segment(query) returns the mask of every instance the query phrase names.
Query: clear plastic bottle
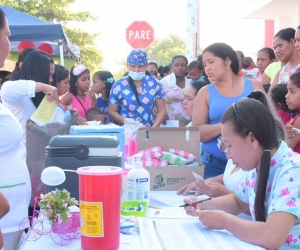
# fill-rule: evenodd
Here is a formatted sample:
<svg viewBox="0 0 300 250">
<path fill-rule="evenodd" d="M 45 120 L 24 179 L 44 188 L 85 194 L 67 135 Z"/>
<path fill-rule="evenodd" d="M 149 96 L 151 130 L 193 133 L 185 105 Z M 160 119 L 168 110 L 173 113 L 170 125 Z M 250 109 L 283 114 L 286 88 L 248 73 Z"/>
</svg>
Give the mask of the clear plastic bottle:
<svg viewBox="0 0 300 250">
<path fill-rule="evenodd" d="M 150 196 L 149 198 L 150 192 L 150 177 L 149 172 L 145 169 L 143 167 L 141 160 L 142 155 L 138 154 L 136 156 L 135 154 L 136 160 L 134 166 L 134 168 L 129 171 L 127 177 L 127 187 L 128 195 L 127 199 L 129 200 L 146 201 L 149 206 Z"/>
</svg>

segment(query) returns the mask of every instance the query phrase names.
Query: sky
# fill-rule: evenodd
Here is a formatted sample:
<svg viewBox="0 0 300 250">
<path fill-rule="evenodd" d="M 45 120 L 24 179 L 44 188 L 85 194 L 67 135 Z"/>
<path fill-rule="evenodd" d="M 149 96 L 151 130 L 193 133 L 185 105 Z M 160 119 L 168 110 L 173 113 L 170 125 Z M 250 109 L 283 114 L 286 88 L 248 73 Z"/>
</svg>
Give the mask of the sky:
<svg viewBox="0 0 300 250">
<path fill-rule="evenodd" d="M 90 21 L 76 24 L 76 27 L 80 28 L 88 32 L 102 34 L 96 41 L 97 46 L 103 53 L 103 57 L 102 70 L 108 70 L 116 73 L 121 67 L 131 49 L 130 45 L 126 41 L 126 28 L 134 21 L 147 21 L 154 29 L 154 34 L 155 38 L 167 38 L 169 34 L 174 33 L 185 39 L 186 35 L 186 0 L 85 0 L 76 0 L 76 3 L 71 6 L 71 10 L 77 11 L 81 10 L 90 12 L 98 19 L 95 21 Z M 264 20 L 257 20 L 243 19 L 239 6 L 243 0 L 232 0 L 228 1 L 218 0 L 201 0 L 200 6 L 200 23 L 199 27 L 200 31 L 200 48 L 203 49 L 207 46 L 215 42 L 224 42 L 229 44 L 236 50 L 242 50 L 248 56 L 254 56 L 257 51 L 263 47 L 264 39 Z"/>
</svg>

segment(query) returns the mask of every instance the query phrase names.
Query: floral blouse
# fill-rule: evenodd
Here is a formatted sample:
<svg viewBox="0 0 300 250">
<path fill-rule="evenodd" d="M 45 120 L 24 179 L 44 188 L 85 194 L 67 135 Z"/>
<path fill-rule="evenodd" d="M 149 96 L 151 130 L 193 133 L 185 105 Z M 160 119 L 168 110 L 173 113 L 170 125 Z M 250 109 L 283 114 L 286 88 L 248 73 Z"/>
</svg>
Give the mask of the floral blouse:
<svg viewBox="0 0 300 250">
<path fill-rule="evenodd" d="M 186 115 L 184 110 L 183 107 L 182 103 L 184 100 L 184 92 L 186 89 L 190 84 L 190 79 L 185 78 L 185 86 L 183 89 L 177 86 L 176 83 L 176 77 L 174 73 L 173 73 L 169 75 L 160 80 L 161 84 L 162 84 L 165 91 L 166 110 L 169 117 L 169 120 L 178 120 L 181 127 L 187 125 L 190 121 L 191 123 L 191 116 Z"/>
<path fill-rule="evenodd" d="M 147 127 L 152 126 L 156 118 L 156 115 L 153 109 L 156 99 L 163 99 L 164 97 L 162 85 L 152 76 L 145 76 L 145 77 L 140 87 L 137 89 L 139 98 L 141 106 L 137 101 L 134 93 L 130 86 L 128 77 L 121 78 L 121 79 L 114 83 L 111 90 L 109 102 L 112 104 L 119 104 L 119 113 L 124 117 L 131 118 L 143 124 Z"/>
<path fill-rule="evenodd" d="M 290 71 L 286 71 L 286 65 L 281 69 L 279 73 L 278 84 L 287 84 L 289 80 L 291 75 L 297 72 L 299 72 L 300 68 L 300 64 L 298 64 L 295 68 Z"/>
<path fill-rule="evenodd" d="M 297 219 L 288 236 L 284 244 L 277 249 L 281 250 L 288 249 L 300 249 L 300 178 L 299 180 L 300 172 L 300 155 L 292 151 L 285 142 L 282 141 L 278 149 L 271 159 L 271 164 L 269 176 L 267 184 L 267 190 L 265 204 L 265 212 L 266 216 L 277 211 L 289 213 L 297 217 Z M 240 184 L 236 191 L 237 195 L 243 202 L 248 203 L 253 220 L 255 220 L 255 210 L 254 206 L 255 196 L 255 186 L 257 178 L 256 168 L 250 171 L 249 171 L 244 180 Z"/>
</svg>

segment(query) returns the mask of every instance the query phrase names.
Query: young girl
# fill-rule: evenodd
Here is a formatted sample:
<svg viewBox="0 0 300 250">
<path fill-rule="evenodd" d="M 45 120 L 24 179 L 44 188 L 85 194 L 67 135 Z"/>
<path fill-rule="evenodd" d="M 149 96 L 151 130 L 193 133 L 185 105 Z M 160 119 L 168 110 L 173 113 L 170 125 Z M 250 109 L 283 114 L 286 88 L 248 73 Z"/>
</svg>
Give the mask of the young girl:
<svg viewBox="0 0 300 250">
<path fill-rule="evenodd" d="M 291 75 L 290 79 L 287 85 L 287 88 L 288 92 L 286 96 L 286 103 L 289 109 L 294 110 L 300 110 L 300 72 L 298 72 L 292 75 Z M 288 143 L 290 147 L 294 149 L 294 151 L 300 153 L 300 135 L 298 131 L 297 131 L 296 135 L 295 135 L 291 138 L 289 138 Z M 299 120 L 300 114 L 299 114 L 289 121 L 288 125 L 293 125 L 295 129 L 300 129 L 300 118 Z M 287 133 L 288 135 L 288 130 Z"/>
<path fill-rule="evenodd" d="M 59 97 L 63 98 L 62 97 L 69 91 L 70 86 L 69 81 L 70 83 L 70 77 L 69 70 L 65 67 L 61 65 L 55 65 L 55 73 L 54 71 L 52 86 L 55 86 L 57 89 Z"/>
<path fill-rule="evenodd" d="M 90 72 L 85 65 L 82 64 L 75 66 L 71 69 L 70 76 L 70 91 L 62 98 L 62 102 L 66 105 L 70 105 L 78 111 L 78 116 L 86 119 L 86 114 L 89 109 L 96 106 L 96 100 L 95 95 L 93 91 L 89 91 L 90 85 Z"/>
<path fill-rule="evenodd" d="M 101 96 L 97 98 L 97 104 L 99 109 L 104 113 L 105 117 L 105 124 L 112 123 L 114 122 L 109 118 L 108 114 L 108 110 L 110 93 L 111 88 L 115 81 L 113 75 L 108 71 L 99 71 L 94 74 L 94 75 L 92 79 L 93 83 L 92 90 L 97 94 L 101 94 Z"/>
<path fill-rule="evenodd" d="M 287 107 L 285 96 L 288 94 L 287 85 L 283 84 L 279 84 L 281 85 L 276 85 L 271 91 L 271 98 L 277 114 L 279 115 L 279 116 L 285 125 L 286 124 L 291 120 L 292 116 L 291 117 L 292 113 L 290 112 L 288 112 L 288 105 Z"/>
</svg>

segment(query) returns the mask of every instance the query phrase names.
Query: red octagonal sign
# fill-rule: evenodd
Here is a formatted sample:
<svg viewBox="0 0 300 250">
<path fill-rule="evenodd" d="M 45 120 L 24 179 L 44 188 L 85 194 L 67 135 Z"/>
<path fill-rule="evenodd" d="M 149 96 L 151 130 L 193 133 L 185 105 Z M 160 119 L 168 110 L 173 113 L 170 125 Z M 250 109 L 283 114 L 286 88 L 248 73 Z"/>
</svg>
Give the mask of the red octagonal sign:
<svg viewBox="0 0 300 250">
<path fill-rule="evenodd" d="M 126 38 L 128 43 L 135 49 L 145 49 L 153 42 L 154 38 L 154 31 L 153 29 L 147 22 L 143 21 L 134 21 L 126 30 Z"/>
</svg>

